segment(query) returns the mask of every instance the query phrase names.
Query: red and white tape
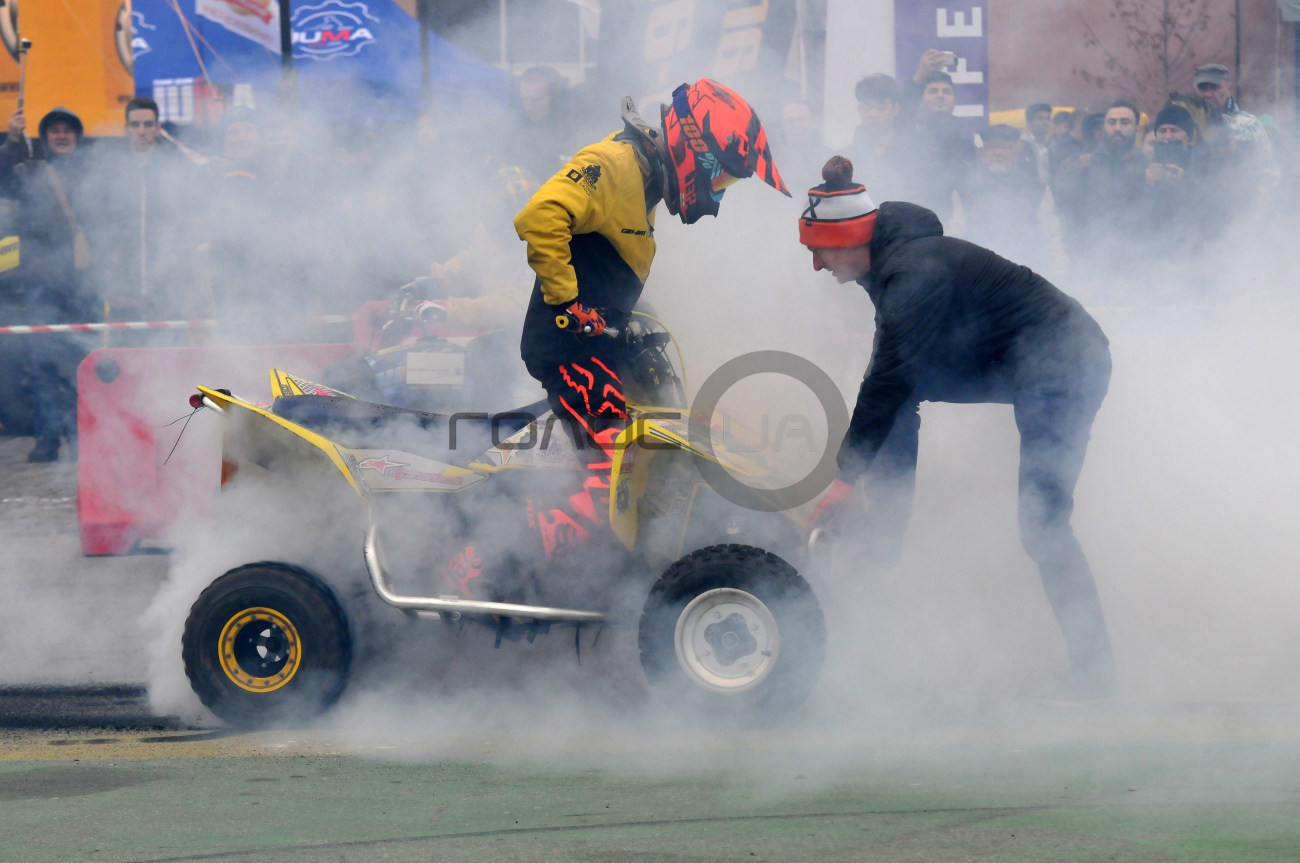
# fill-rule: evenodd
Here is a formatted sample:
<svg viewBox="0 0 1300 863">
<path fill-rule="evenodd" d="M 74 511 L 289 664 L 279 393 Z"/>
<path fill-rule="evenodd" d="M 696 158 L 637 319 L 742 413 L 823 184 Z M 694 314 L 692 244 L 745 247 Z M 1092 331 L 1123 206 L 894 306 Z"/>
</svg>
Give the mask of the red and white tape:
<svg viewBox="0 0 1300 863">
<path fill-rule="evenodd" d="M 0 334 L 72 333 L 79 332 L 138 331 L 161 330 L 197 329 L 215 326 L 220 322 L 210 319 L 189 320 L 116 322 L 0 326 Z M 344 315 L 325 315 L 312 318 L 312 322 L 330 324 L 351 322 L 352 317 Z"/>
</svg>

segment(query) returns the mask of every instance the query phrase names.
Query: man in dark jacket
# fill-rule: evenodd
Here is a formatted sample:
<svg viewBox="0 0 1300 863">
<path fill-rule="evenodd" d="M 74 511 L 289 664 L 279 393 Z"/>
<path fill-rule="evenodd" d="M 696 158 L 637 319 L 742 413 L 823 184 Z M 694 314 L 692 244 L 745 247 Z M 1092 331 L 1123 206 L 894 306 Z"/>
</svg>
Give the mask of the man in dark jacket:
<svg viewBox="0 0 1300 863">
<path fill-rule="evenodd" d="M 908 200 L 921 204 L 933 210 L 942 219 L 948 219 L 953 211 L 953 193 L 961 187 L 973 168 L 976 160 L 975 150 L 972 142 L 953 113 L 956 99 L 952 78 L 946 72 L 935 70 L 922 77 L 923 89 L 915 112 L 909 141 Z"/>
<path fill-rule="evenodd" d="M 840 282 L 859 281 L 876 309 L 873 352 L 840 454 L 840 473 L 813 516 L 813 524 L 841 520 L 855 483 L 865 475 L 873 494 L 872 540 L 897 547 L 911 507 L 918 443 L 920 401 L 1012 404 L 1021 438 L 1019 511 L 1023 546 L 1039 567 L 1042 581 L 1066 640 L 1072 667 L 1060 677 L 1061 690 L 1073 696 L 1096 697 L 1114 690 L 1114 664 L 1097 591 L 1087 561 L 1070 527 L 1074 487 L 1081 469 L 1093 419 L 1107 391 L 1111 368 L 1107 338 L 1082 306 L 1036 274 L 970 242 L 946 237 L 935 213 L 912 204 L 888 201 L 877 210 L 862 186 L 852 183 L 852 164 L 835 156 L 822 172 L 827 183 L 810 190 L 810 204 L 800 221 L 800 240 L 812 250 L 814 269 L 830 269 Z"/>
<path fill-rule="evenodd" d="M 1066 219 L 1062 227 L 1068 227 L 1064 238 L 1073 264 L 1084 264 L 1123 270 L 1129 268 L 1135 255 L 1144 251 L 1143 244 L 1147 228 L 1144 208 L 1139 205 L 1144 194 L 1146 169 L 1149 162 L 1137 140 L 1141 114 L 1132 103 L 1118 99 L 1104 113 L 1101 144 L 1089 153 L 1085 153 L 1063 166 L 1054 188 L 1059 203 L 1078 219 Z"/>
<path fill-rule="evenodd" d="M 17 217 L 22 256 L 19 273 L 26 299 L 26 322 L 36 324 L 74 323 L 94 320 L 95 304 L 86 278 L 88 245 L 81 227 L 93 209 L 82 147 L 83 123 L 72 111 L 55 107 L 39 123 L 39 147 L 32 148 L 39 158 L 24 160 L 12 169 L 19 182 Z M 89 349 L 83 334 L 42 334 L 25 336 L 25 361 L 36 443 L 27 460 L 35 462 L 55 461 L 63 439 L 68 441 L 70 457 L 75 455 L 76 421 L 76 368 Z"/>
<path fill-rule="evenodd" d="M 89 233 L 102 260 L 97 269 L 105 279 L 102 289 L 107 315 L 113 321 L 164 320 L 183 316 L 188 287 L 192 282 L 200 225 L 195 206 L 202 174 L 172 144 L 158 144 L 161 131 L 158 104 L 151 98 L 139 97 L 128 102 L 125 110 L 126 138 L 116 146 L 103 146 L 95 172 L 98 217 Z M 115 333 L 112 340 L 118 344 L 160 344 L 175 338 L 153 332 Z"/>
</svg>

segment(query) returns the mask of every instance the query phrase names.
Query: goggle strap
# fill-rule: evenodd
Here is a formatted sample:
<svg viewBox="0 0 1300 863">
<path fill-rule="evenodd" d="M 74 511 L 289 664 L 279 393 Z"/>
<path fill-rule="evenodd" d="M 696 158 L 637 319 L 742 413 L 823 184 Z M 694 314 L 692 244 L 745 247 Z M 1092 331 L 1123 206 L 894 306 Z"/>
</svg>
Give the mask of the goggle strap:
<svg viewBox="0 0 1300 863">
<path fill-rule="evenodd" d="M 674 90 L 672 96 L 673 108 L 680 122 L 682 118 L 689 118 L 693 120 L 693 116 L 690 108 L 688 96 L 688 85 L 683 83 Z"/>
</svg>

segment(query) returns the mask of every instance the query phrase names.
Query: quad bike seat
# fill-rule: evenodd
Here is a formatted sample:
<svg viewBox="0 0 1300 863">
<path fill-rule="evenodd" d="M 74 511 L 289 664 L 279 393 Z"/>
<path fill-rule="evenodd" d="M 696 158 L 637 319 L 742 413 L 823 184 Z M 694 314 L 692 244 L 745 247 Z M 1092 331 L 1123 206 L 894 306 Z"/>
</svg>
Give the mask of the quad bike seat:
<svg viewBox="0 0 1300 863">
<path fill-rule="evenodd" d="M 397 448 L 438 458 L 454 465 L 463 466 L 480 458 L 485 451 L 517 432 L 550 409 L 545 399 L 501 414 L 467 413 L 444 414 L 363 401 L 347 397 L 320 395 L 299 395 L 276 398 L 271 407 L 271 412 L 351 448 Z"/>
</svg>

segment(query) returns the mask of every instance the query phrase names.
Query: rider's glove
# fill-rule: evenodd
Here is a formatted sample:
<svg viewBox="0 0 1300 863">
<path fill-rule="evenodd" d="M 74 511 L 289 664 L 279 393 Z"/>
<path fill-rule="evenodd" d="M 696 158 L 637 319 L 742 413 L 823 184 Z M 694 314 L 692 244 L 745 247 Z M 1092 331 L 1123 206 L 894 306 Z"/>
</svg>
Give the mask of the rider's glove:
<svg viewBox="0 0 1300 863">
<path fill-rule="evenodd" d="M 563 313 L 557 315 L 555 319 L 557 327 L 567 331 L 586 336 L 600 336 L 606 328 L 606 322 L 604 316 L 596 309 L 574 302 L 567 307 Z"/>
<path fill-rule="evenodd" d="M 818 526 L 832 528 L 837 526 L 844 520 L 844 513 L 849 509 L 853 502 L 853 486 L 849 483 L 837 478 L 823 496 L 817 505 L 808 523 L 808 529 L 810 533 Z"/>
</svg>

